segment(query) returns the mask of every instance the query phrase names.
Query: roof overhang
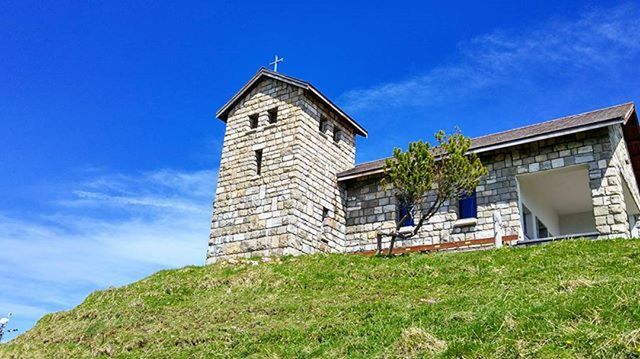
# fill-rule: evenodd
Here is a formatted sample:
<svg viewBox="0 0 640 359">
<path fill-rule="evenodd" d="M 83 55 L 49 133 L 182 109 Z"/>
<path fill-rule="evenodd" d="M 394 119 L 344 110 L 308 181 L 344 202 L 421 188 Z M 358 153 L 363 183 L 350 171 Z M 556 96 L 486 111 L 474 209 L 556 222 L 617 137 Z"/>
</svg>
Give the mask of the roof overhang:
<svg viewBox="0 0 640 359">
<path fill-rule="evenodd" d="M 634 104 L 629 103 L 620 106 L 629 106 L 623 115 L 589 124 L 537 134 L 529 136 L 501 142 L 495 143 L 490 145 L 474 147 L 473 142 L 476 139 L 472 139 L 472 145 L 469 152 L 478 154 L 521 145 L 529 143 L 578 133 L 619 124 L 626 125 L 630 118 L 637 118 Z M 359 165 L 354 168 L 338 174 L 337 180 L 340 182 L 354 179 L 380 175 L 384 173 L 384 163 L 385 159 L 381 159 Z M 353 171 L 360 165 L 368 169 L 361 171 Z M 492 135 L 482 136 L 485 137 Z"/>
<path fill-rule="evenodd" d="M 474 148 L 469 152 L 474 153 L 482 153 L 520 145 L 568 135 L 605 127 L 616 124 L 624 124 L 626 121 L 622 119 L 612 119 L 612 120 L 600 122 L 595 124 L 557 131 L 553 132 L 510 141 L 483 147 Z"/>
<path fill-rule="evenodd" d="M 354 129 L 355 133 L 364 137 L 368 136 L 367 131 L 345 112 L 336 105 L 317 89 L 308 82 L 262 68 L 227 102 L 217 112 L 215 116 L 226 123 L 228 115 L 232 108 L 265 77 L 274 79 L 302 89 L 321 101 L 337 114 L 342 121 Z"/>
</svg>

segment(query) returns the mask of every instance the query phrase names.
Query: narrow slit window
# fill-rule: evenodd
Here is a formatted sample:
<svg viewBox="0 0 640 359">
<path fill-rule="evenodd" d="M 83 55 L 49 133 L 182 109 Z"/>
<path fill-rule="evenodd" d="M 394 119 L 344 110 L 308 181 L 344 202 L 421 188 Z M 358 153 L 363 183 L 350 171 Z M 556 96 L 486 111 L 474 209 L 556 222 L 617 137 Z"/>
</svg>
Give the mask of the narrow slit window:
<svg viewBox="0 0 640 359">
<path fill-rule="evenodd" d="M 401 226 L 413 226 L 415 225 L 414 220 L 412 214 L 414 213 L 411 213 L 412 211 L 411 207 L 408 206 L 403 204 L 399 204 L 398 207 L 398 221 L 402 221 Z M 407 214 L 411 214 L 412 215 L 408 216 L 403 222 L 402 220 Z"/>
<path fill-rule="evenodd" d="M 459 219 L 472 218 L 477 218 L 477 209 L 476 192 L 475 190 L 470 194 L 464 195 L 459 201 Z"/>
<path fill-rule="evenodd" d="M 271 124 L 276 123 L 277 119 L 278 112 L 278 108 L 277 107 L 268 111 L 268 122 Z"/>
<path fill-rule="evenodd" d="M 261 149 L 255 151 L 256 165 L 256 173 L 257 175 L 261 175 L 262 164 L 262 160 L 263 150 Z"/>
<path fill-rule="evenodd" d="M 249 116 L 249 124 L 251 129 L 254 129 L 258 127 L 258 124 L 259 114 L 253 114 Z"/>
</svg>

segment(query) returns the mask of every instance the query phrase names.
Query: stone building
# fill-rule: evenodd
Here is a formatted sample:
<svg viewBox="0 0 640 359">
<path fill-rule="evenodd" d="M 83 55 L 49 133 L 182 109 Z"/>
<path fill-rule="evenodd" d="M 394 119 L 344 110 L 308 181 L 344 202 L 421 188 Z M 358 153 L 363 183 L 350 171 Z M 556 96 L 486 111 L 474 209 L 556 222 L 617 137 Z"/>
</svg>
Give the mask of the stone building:
<svg viewBox="0 0 640 359">
<path fill-rule="evenodd" d="M 294 255 L 321 252 L 348 252 L 374 250 L 377 231 L 392 225 L 399 212 L 392 190 L 386 190 L 379 184 L 383 174 L 384 159 L 355 165 L 356 136 L 368 137 L 365 129 L 308 82 L 267 70 L 263 68 L 218 111 L 217 117 L 227 123 L 216 191 L 207 262 L 238 256 Z M 493 245 L 497 220 L 505 240 L 525 243 L 570 237 L 636 237 L 636 218 L 640 211 L 640 196 L 638 182 L 640 167 L 640 130 L 634 104 L 628 103 L 480 137 L 473 139 L 471 151 L 476 152 L 490 171 L 471 197 L 447 202 L 414 238 L 398 243 L 399 248 L 424 250 Z"/>
</svg>

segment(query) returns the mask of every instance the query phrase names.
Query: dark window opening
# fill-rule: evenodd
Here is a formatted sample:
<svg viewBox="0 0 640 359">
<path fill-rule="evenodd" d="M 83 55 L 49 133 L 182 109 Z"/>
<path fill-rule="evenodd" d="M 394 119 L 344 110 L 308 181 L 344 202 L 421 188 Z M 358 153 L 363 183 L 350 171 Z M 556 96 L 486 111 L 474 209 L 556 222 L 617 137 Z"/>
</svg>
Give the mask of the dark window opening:
<svg viewBox="0 0 640 359">
<path fill-rule="evenodd" d="M 536 217 L 536 221 L 538 229 L 538 238 L 544 238 L 549 237 L 551 236 L 546 226 Z"/>
<path fill-rule="evenodd" d="M 253 114 L 249 116 L 249 120 L 250 128 L 253 129 L 257 128 L 258 127 L 258 123 L 259 115 L 257 114 Z"/>
<path fill-rule="evenodd" d="M 322 221 L 325 222 L 326 219 L 329 218 L 329 209 L 325 207 L 323 207 L 322 217 Z"/>
<path fill-rule="evenodd" d="M 256 162 L 257 164 L 256 169 L 256 173 L 257 175 L 261 175 L 262 161 L 262 156 L 263 150 L 261 149 L 255 151 Z"/>
<path fill-rule="evenodd" d="M 333 139 L 335 143 L 339 143 L 342 139 L 342 131 L 336 129 L 334 132 Z"/>
<path fill-rule="evenodd" d="M 413 215 L 413 211 L 411 207 L 403 204 L 399 204 L 398 207 L 398 221 L 402 221 L 401 226 L 413 226 L 415 225 Z M 407 214 L 411 214 L 403 221 L 402 220 Z"/>
<path fill-rule="evenodd" d="M 329 122 L 326 118 L 322 117 L 320 120 L 319 127 L 319 131 L 322 133 L 326 133 L 328 129 L 329 123 Z"/>
<path fill-rule="evenodd" d="M 276 123 L 277 119 L 278 110 L 277 107 L 270 110 L 268 110 L 268 122 L 271 124 Z"/>
<path fill-rule="evenodd" d="M 471 194 L 467 194 L 460 198 L 459 203 L 459 219 L 472 218 L 477 218 L 477 210 L 476 191 L 474 190 Z"/>
</svg>

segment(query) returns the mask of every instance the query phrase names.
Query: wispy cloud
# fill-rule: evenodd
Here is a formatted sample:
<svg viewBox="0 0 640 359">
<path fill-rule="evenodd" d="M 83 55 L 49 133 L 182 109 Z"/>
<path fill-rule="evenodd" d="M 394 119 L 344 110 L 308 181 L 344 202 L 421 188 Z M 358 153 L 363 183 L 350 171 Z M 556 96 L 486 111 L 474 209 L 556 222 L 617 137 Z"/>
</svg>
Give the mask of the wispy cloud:
<svg viewBox="0 0 640 359">
<path fill-rule="evenodd" d="M 0 251 L 3 257 L 0 263 L 0 293 L 4 293 L 0 301 L 0 313 L 13 310 L 17 326 L 23 331 L 46 312 L 71 308 L 93 290 L 131 282 L 162 268 L 172 268 L 192 264 L 203 264 L 206 253 L 212 199 L 214 191 L 216 175 L 214 171 L 189 171 L 160 170 L 137 175 L 110 174 L 97 176 L 69 189 L 69 198 L 53 203 L 54 210 L 28 220 L 18 214 L 6 213 L 0 215 Z"/>
<path fill-rule="evenodd" d="M 637 55 L 640 51 L 640 34 L 637 30 L 637 20 L 640 16 L 640 9 L 635 3 L 611 8 L 594 8 L 568 18 L 549 21 L 527 29 L 518 31 L 498 30 L 459 44 L 459 51 L 454 62 L 427 70 L 421 74 L 401 81 L 381 84 L 370 88 L 353 90 L 344 94 L 340 101 L 349 111 L 358 111 L 402 106 L 425 107 L 437 105 L 483 90 L 515 82 L 542 81 L 550 76 L 569 76 L 573 72 L 588 68 L 592 73 L 606 70 Z"/>
</svg>

